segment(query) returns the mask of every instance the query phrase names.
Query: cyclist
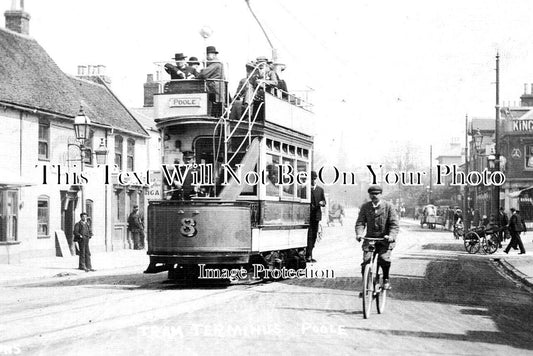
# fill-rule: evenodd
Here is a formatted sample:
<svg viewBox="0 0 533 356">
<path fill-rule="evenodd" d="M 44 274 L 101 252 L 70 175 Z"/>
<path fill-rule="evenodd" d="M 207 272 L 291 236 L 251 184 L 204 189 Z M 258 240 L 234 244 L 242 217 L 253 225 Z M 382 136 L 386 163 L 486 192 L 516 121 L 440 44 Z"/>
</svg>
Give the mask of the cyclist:
<svg viewBox="0 0 533 356">
<path fill-rule="evenodd" d="M 368 190 L 370 201 L 361 206 L 355 228 L 357 241 L 361 241 L 366 226 L 366 237 L 377 238 L 384 238 L 385 240 L 376 242 L 375 247 L 378 258 L 378 264 L 383 271 L 384 289 L 390 289 L 389 274 L 391 263 L 391 252 L 394 247 L 399 228 L 399 222 L 397 214 L 394 208 L 390 203 L 380 199 L 382 192 L 382 187 L 375 185 L 369 187 Z M 372 252 L 368 250 L 369 241 L 365 240 L 362 245 L 363 253 L 363 259 L 361 272 L 363 275 L 366 264 L 370 263 L 372 258 Z"/>
</svg>

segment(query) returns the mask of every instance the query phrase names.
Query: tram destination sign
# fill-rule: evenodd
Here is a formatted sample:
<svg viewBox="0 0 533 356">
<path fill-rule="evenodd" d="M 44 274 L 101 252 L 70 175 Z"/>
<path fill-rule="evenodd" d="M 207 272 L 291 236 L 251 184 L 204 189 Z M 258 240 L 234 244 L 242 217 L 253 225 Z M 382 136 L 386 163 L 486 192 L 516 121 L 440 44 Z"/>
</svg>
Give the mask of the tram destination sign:
<svg viewBox="0 0 533 356">
<path fill-rule="evenodd" d="M 173 98 L 169 98 L 169 107 L 200 107 L 201 105 L 201 98 L 199 97 L 171 97 Z"/>
</svg>

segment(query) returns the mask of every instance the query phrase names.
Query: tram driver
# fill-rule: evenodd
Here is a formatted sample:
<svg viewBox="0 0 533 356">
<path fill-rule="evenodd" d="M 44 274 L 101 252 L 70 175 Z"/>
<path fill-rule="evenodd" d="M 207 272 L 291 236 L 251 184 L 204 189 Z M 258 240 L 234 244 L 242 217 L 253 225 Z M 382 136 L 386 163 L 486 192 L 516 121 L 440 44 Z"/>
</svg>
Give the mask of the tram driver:
<svg viewBox="0 0 533 356">
<path fill-rule="evenodd" d="M 391 253 L 394 247 L 399 228 L 399 222 L 397 213 L 392 204 L 379 198 L 382 193 L 382 188 L 376 185 L 369 187 L 368 192 L 370 201 L 365 203 L 361 206 L 355 227 L 356 237 L 359 242 L 363 236 L 374 238 L 384 238 L 384 241 L 376 241 L 375 248 L 378 255 L 378 265 L 382 268 L 384 284 L 383 288 L 390 289 L 389 274 L 391 263 Z M 361 272 L 363 275 L 365 266 L 371 261 L 373 252 L 369 250 L 370 241 L 364 240 L 362 245 L 363 253 L 363 259 Z M 366 226 L 366 235 L 363 234 Z"/>
</svg>

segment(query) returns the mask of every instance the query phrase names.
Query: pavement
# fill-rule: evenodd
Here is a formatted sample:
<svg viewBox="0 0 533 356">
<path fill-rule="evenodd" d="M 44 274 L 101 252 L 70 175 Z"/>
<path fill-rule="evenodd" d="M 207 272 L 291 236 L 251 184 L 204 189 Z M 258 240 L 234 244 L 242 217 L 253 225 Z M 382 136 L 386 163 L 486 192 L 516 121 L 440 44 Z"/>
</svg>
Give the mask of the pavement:
<svg viewBox="0 0 533 356">
<path fill-rule="evenodd" d="M 29 283 L 36 280 L 56 278 L 74 278 L 93 277 L 97 275 L 104 275 L 115 274 L 123 270 L 138 269 L 139 274 L 145 270 L 149 262 L 149 258 L 145 250 L 119 250 L 121 251 L 92 253 L 92 267 L 97 271 L 93 272 L 87 272 L 78 269 L 78 256 L 29 258 L 23 260 L 17 264 L 0 264 L 0 285 Z"/>
<path fill-rule="evenodd" d="M 148 267 L 149 259 L 145 250 L 119 250 L 121 251 L 93 253 L 92 258 L 92 264 L 96 272 L 86 272 L 77 269 L 78 261 L 78 256 L 36 258 L 26 259 L 18 264 L 0 264 L 0 285 L 27 283 L 37 279 L 64 278 L 82 278 L 90 276 L 115 274 L 121 270 L 135 270 L 141 273 Z M 515 279 L 533 289 L 533 232 L 527 233 L 521 237 L 527 253 L 523 255 L 518 255 L 518 251 L 512 250 L 506 255 L 502 249 L 491 255 L 468 255 L 465 251 L 465 256 L 491 259 Z M 418 221 L 410 219 L 402 219 L 402 223 L 413 225 L 419 225 Z M 445 231 L 438 227 L 432 232 Z M 503 243 L 504 248 L 509 240 Z M 451 239 L 453 234 L 449 231 Z"/>
<path fill-rule="evenodd" d="M 496 253 L 489 255 L 480 253 L 475 255 L 468 255 L 465 251 L 465 256 L 484 258 L 492 259 L 495 263 L 505 270 L 512 278 L 518 280 L 529 288 L 533 288 L 533 231 L 524 233 L 521 235 L 526 254 L 521 255 L 517 254 L 521 251 L 511 249 L 509 253 L 505 254 L 503 251 L 510 241 L 509 239 L 502 243 L 502 249 L 498 249 Z M 418 220 L 408 219 L 402 219 L 401 222 L 410 225 L 419 225 L 420 224 Z M 427 230 L 430 231 L 434 231 L 449 232 L 451 238 L 453 232 L 444 230 L 441 226 L 437 226 L 436 230 Z"/>
</svg>

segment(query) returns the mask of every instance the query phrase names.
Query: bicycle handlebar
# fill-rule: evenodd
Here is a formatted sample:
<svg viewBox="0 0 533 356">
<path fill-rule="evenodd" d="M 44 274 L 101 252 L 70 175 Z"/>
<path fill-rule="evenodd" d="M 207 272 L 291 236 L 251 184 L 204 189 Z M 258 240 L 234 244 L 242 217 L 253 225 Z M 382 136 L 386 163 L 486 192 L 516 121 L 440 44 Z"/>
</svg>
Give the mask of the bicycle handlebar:
<svg viewBox="0 0 533 356">
<path fill-rule="evenodd" d="M 383 241 L 388 239 L 384 237 L 382 237 L 378 238 L 374 237 L 362 237 L 362 239 L 372 241 Z"/>
</svg>

